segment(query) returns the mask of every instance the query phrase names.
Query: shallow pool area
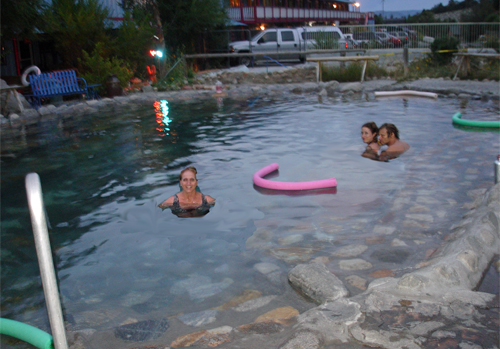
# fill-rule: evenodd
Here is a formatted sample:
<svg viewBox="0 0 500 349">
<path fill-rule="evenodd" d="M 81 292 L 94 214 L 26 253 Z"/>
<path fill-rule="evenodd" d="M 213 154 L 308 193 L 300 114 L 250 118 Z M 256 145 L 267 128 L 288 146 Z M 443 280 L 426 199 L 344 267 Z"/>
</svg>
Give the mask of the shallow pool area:
<svg viewBox="0 0 500 349">
<path fill-rule="evenodd" d="M 242 324 L 249 319 L 226 304 L 236 297 L 251 294 L 267 297 L 269 304 L 290 305 L 301 312 L 315 305 L 298 295 L 287 282 L 287 272 L 297 264 L 318 260 L 345 283 L 352 296 L 364 291 L 370 281 L 383 276 L 399 276 L 424 264 L 445 241 L 454 224 L 468 211 L 476 193 L 481 193 L 493 184 L 493 163 L 500 150 L 499 132 L 479 132 L 452 126 L 451 117 L 456 112 L 486 120 L 500 120 L 498 102 L 409 97 L 371 98 L 367 95 L 321 99 L 314 95 L 294 95 L 277 98 L 259 96 L 243 101 L 214 99 L 192 103 L 157 101 L 154 105 L 134 106 L 124 113 L 104 113 L 98 116 L 57 119 L 32 128 L 22 136 L 2 138 L 1 254 L 2 272 L 1 294 L 2 316 L 18 320 L 49 331 L 26 199 L 24 176 L 31 171 L 40 174 L 65 317 L 71 330 L 93 329 L 102 335 L 89 340 L 88 348 L 97 348 L 104 337 L 112 348 L 123 339 L 113 337 L 113 329 L 130 321 L 168 318 L 172 327 L 163 335 L 171 340 L 198 327 L 179 315 L 215 310 L 213 324 Z M 168 210 L 163 211 L 156 206 L 179 189 L 177 176 L 182 168 L 195 165 L 202 192 L 216 198 L 216 205 L 204 218 L 178 218 Z M 395 123 L 411 150 L 391 162 L 377 162 L 361 157 L 364 147 L 360 137 L 360 126 L 368 121 Z M 297 195 L 259 189 L 252 184 L 252 174 L 274 161 L 280 165 L 279 175 L 271 179 L 285 181 L 307 181 L 335 177 L 338 183 L 336 191 L 311 191 Z M 134 343 L 125 343 L 123 347 L 134 347 Z M 20 349 L 22 344 L 10 343 Z"/>
</svg>

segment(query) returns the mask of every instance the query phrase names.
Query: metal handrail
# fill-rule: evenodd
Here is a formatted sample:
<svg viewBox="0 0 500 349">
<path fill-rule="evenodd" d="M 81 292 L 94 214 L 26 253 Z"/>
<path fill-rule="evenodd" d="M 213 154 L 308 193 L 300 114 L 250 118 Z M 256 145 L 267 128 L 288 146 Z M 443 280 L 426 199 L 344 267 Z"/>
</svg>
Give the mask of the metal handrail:
<svg viewBox="0 0 500 349">
<path fill-rule="evenodd" d="M 183 60 L 183 57 L 181 57 L 181 58 L 177 60 L 177 61 L 170 69 L 163 77 L 162 80 L 164 80 L 168 75 L 177 65 L 177 64 Z"/>
<path fill-rule="evenodd" d="M 36 249 L 45 299 L 47 306 L 47 310 L 53 338 L 55 349 L 68 349 L 62 311 L 52 255 L 49 237 L 40 181 L 38 174 L 34 173 L 29 173 L 26 177 L 25 184 Z"/>
<path fill-rule="evenodd" d="M 288 67 L 282 64 L 276 60 L 275 60 L 272 58 L 268 56 L 263 56 L 263 58 L 266 58 L 266 73 L 268 73 L 268 64 L 269 60 L 270 60 L 281 66 L 285 68 L 289 68 Z"/>
</svg>

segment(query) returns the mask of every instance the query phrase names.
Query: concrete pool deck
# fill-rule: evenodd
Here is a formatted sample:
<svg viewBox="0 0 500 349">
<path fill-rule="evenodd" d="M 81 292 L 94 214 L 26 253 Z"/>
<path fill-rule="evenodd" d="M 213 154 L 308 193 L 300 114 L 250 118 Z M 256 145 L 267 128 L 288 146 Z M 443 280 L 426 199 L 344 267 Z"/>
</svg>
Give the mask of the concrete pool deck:
<svg viewBox="0 0 500 349">
<path fill-rule="evenodd" d="M 175 340 L 162 343 L 161 336 L 153 342 L 124 342 L 123 348 L 150 349 L 192 347 L 247 348 L 278 348 L 282 349 L 305 348 L 313 349 L 378 347 L 389 348 L 498 348 L 498 329 L 500 325 L 498 313 L 498 295 L 474 291 L 500 249 L 499 223 L 500 213 L 500 184 L 488 190 L 476 193 L 467 213 L 462 220 L 452 225 L 452 233 L 442 247 L 418 269 L 399 278 L 387 277 L 374 280 L 363 293 L 349 298 L 342 283 L 320 263 L 300 264 L 290 271 L 288 277 L 291 284 L 319 305 L 301 313 L 290 307 L 282 307 L 261 315 L 260 319 L 238 327 L 230 325 L 213 328 L 208 325 L 201 327 L 205 329 L 180 336 Z M 275 96 L 300 93 L 316 94 L 323 99 L 329 96 L 365 93 L 371 99 L 374 91 L 407 89 L 434 92 L 445 98 L 499 100 L 499 82 L 454 81 L 441 79 L 423 79 L 415 81 L 399 83 L 393 80 L 377 80 L 360 83 L 304 83 L 253 85 L 247 84 L 229 85 L 226 91 L 229 98 L 242 99 L 264 94 Z M 2 122 L 2 135 L 21 132 L 24 127 L 36 127 L 40 122 L 82 116 L 103 111 L 117 111 L 161 99 L 195 102 L 200 98 L 213 98 L 214 90 L 201 90 L 133 93 L 127 96 L 96 101 L 70 102 L 55 106 L 45 106 L 36 111 L 29 109 L 20 114 L 12 114 Z M 95 348 L 84 339 L 89 332 L 75 331 L 69 334 L 71 349 Z M 250 309 L 266 301 L 266 296 L 248 299 L 232 306 Z M 186 314 L 185 322 L 201 322 L 213 315 L 209 310 L 191 318 Z"/>
</svg>

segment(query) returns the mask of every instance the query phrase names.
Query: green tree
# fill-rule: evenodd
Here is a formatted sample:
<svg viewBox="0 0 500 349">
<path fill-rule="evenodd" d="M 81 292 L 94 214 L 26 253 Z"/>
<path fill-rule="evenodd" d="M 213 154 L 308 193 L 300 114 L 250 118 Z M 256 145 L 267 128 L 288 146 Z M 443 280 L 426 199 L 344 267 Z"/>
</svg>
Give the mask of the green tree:
<svg viewBox="0 0 500 349">
<path fill-rule="evenodd" d="M 461 21 L 466 22 L 500 22 L 499 9 L 499 0 L 480 0 L 478 4 L 472 8 L 469 14 L 462 15 Z"/>
<path fill-rule="evenodd" d="M 407 23 L 432 23 L 441 22 L 435 18 L 433 12 L 429 10 L 423 10 L 422 12 L 413 16 L 409 16 L 407 20 Z"/>
<path fill-rule="evenodd" d="M 1 25 L 1 33 L 2 39 L 10 39 L 18 37 L 23 38 L 33 38 L 40 27 L 42 22 L 42 18 L 41 14 L 44 8 L 45 2 L 44 0 L 1 0 L 1 7 L 0 15 Z"/>
<path fill-rule="evenodd" d="M 160 15 L 158 0 L 123 0 L 122 7 L 126 10 L 132 11 L 135 19 L 141 21 L 145 18 L 150 18 L 150 22 L 154 30 L 156 41 L 153 48 L 160 51 L 166 55 L 167 55 L 162 22 Z M 166 66 L 165 59 L 159 59 L 159 69 L 160 77 L 165 72 Z"/>
<path fill-rule="evenodd" d="M 383 24 L 385 23 L 384 19 L 382 15 L 376 15 L 374 16 L 375 24 Z"/>
<path fill-rule="evenodd" d="M 127 11 L 124 16 L 124 20 L 121 25 L 116 31 L 116 35 L 113 39 L 113 50 L 116 57 L 126 61 L 135 71 L 144 72 L 146 64 L 150 64 L 151 58 L 148 51 L 152 48 L 151 46 L 153 37 L 155 30 L 150 23 L 151 18 L 146 14 L 132 17 L 131 13 Z"/>
<path fill-rule="evenodd" d="M 163 23 L 163 28 L 167 44 L 173 51 L 179 50 L 185 47 L 188 52 L 195 52 L 197 40 L 204 31 L 208 31 L 223 27 L 227 19 L 227 15 L 223 8 L 220 0 L 162 0 L 159 4 L 159 9 Z"/>
<path fill-rule="evenodd" d="M 51 4 L 44 12 L 45 25 L 43 30 L 52 37 L 55 43 L 56 48 L 63 57 L 64 65 L 69 68 L 73 68 L 78 66 L 78 60 L 82 55 L 82 51 L 91 52 L 94 50 L 96 43 L 100 42 L 109 48 L 109 43 L 110 39 L 107 33 L 108 28 L 107 21 L 110 12 L 97 0 L 52 0 Z"/>
</svg>

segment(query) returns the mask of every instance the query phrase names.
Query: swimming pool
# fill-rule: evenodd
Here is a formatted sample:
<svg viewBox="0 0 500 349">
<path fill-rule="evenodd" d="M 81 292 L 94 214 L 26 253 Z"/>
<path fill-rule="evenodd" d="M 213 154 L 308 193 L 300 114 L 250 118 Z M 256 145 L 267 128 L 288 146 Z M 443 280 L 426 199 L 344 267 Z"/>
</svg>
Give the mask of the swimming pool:
<svg viewBox="0 0 500 349">
<path fill-rule="evenodd" d="M 105 333 L 130 319 L 147 320 L 216 308 L 248 290 L 254 290 L 266 296 L 276 296 L 275 302 L 292 305 L 301 311 L 314 306 L 292 291 L 286 280 L 286 273 L 296 264 L 318 259 L 345 283 L 352 295 L 360 293 L 373 278 L 388 275 L 401 276 L 432 256 L 433 250 L 445 241 L 452 225 L 467 212 L 471 194 L 493 185 L 493 162 L 500 146 L 497 132 L 471 132 L 453 127 L 451 117 L 455 112 L 498 120 L 498 103 L 452 99 L 388 98 L 374 100 L 365 95 L 318 100 L 316 95 L 292 95 L 277 99 L 262 96 L 244 102 L 225 100 L 223 107 L 215 100 L 187 103 L 161 101 L 148 105 L 85 118 L 70 118 L 46 123 L 15 139 L 2 138 L 2 195 L 1 199 L 2 249 L 2 316 L 25 322 L 48 331 L 48 327 L 24 188 L 24 176 L 31 171 L 40 175 L 51 231 L 65 317 L 73 329 L 93 329 Z M 217 199 L 216 206 L 204 218 L 182 219 L 155 206 L 178 190 L 178 172 L 188 165 L 196 166 L 201 190 Z M 362 158 L 361 125 L 368 121 L 396 123 L 402 139 L 411 145 L 410 151 L 387 164 Z M 304 181 L 336 177 L 338 184 L 337 191 L 290 196 L 253 187 L 252 173 L 274 161 L 280 164 L 279 181 Z M 229 314 L 216 321 L 227 321 Z"/>
</svg>

